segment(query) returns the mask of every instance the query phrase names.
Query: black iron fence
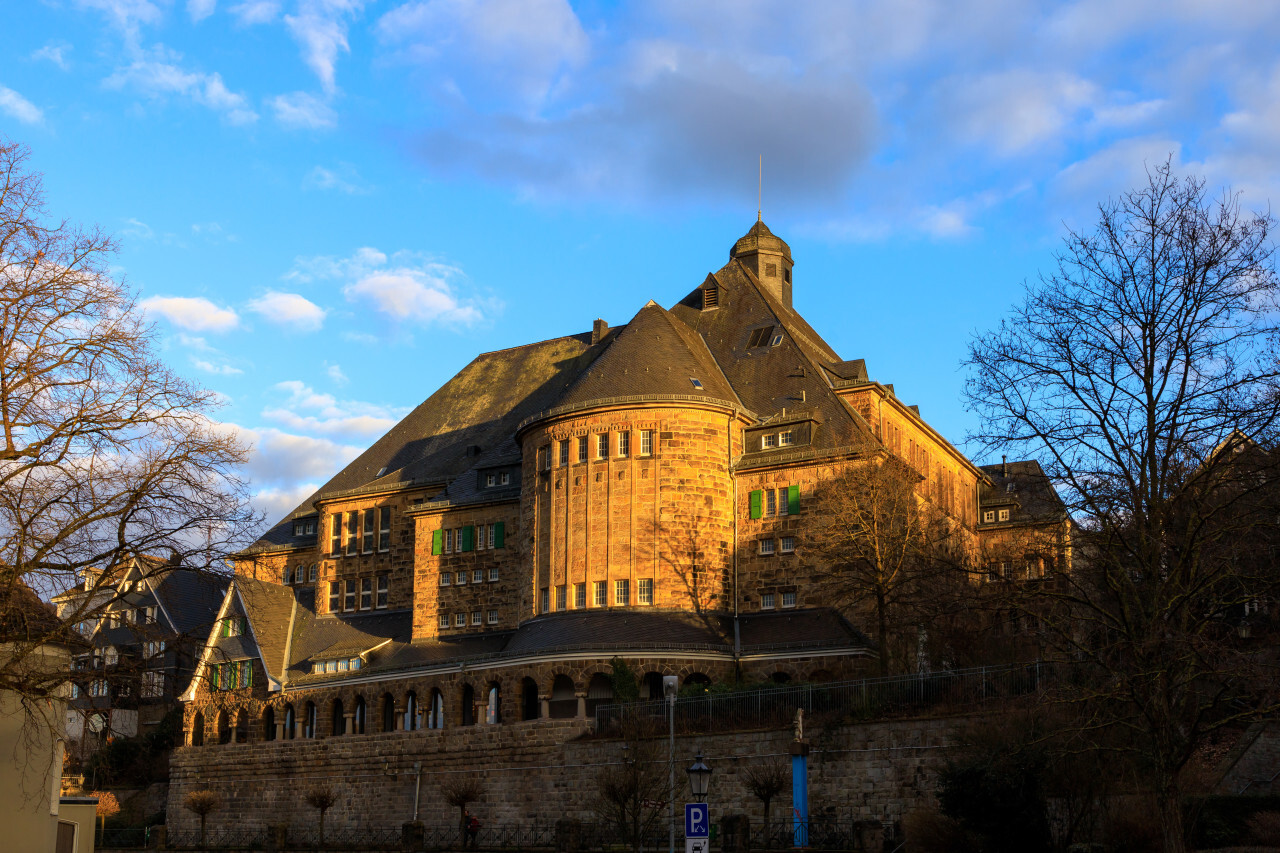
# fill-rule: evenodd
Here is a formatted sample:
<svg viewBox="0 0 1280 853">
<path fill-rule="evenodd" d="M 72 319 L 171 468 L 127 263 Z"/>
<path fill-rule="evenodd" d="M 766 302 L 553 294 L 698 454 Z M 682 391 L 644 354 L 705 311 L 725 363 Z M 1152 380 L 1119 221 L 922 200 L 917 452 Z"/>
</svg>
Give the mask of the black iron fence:
<svg viewBox="0 0 1280 853">
<path fill-rule="evenodd" d="M 674 712 L 675 727 L 679 732 L 700 733 L 783 725 L 793 720 L 799 708 L 809 717 L 831 715 L 865 719 L 940 706 L 960 707 L 1039 692 L 1048 670 L 1038 663 L 963 669 L 829 683 L 773 686 L 676 698 Z M 596 732 L 605 735 L 617 733 L 623 716 L 666 726 L 668 703 L 662 700 L 635 703 L 602 705 L 596 708 Z"/>
</svg>

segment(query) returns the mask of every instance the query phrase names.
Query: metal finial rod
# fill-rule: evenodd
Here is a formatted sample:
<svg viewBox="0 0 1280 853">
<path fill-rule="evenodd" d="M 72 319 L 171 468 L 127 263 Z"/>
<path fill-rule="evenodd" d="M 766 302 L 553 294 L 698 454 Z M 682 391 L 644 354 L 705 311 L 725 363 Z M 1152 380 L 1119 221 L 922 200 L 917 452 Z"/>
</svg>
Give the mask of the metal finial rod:
<svg viewBox="0 0 1280 853">
<path fill-rule="evenodd" d="M 759 155 L 758 174 L 758 221 L 762 221 L 762 155 Z"/>
</svg>

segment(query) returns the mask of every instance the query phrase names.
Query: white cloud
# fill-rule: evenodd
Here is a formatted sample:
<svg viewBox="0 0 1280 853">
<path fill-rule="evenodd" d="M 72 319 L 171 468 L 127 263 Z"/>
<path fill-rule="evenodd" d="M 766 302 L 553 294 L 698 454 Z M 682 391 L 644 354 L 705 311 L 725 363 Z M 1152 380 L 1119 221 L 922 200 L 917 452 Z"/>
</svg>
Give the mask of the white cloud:
<svg viewBox="0 0 1280 853">
<path fill-rule="evenodd" d="M 327 312 L 299 294 L 270 291 L 249 303 L 249 308 L 270 322 L 300 331 L 318 331 L 322 326 Z"/>
<path fill-rule="evenodd" d="M 275 384 L 276 388 L 289 394 L 282 405 L 265 409 L 262 417 L 295 431 L 333 435 L 370 437 L 381 435 L 391 428 L 406 411 L 358 401 L 338 400 L 332 395 L 318 392 L 301 381 L 291 380 Z"/>
<path fill-rule="evenodd" d="M 229 90 L 218 73 L 187 72 L 173 62 L 179 58 L 176 54 L 160 49 L 155 54 L 161 58 L 137 58 L 127 67 L 119 69 L 104 81 L 105 87 L 120 90 L 132 88 L 149 97 L 160 98 L 169 95 L 180 96 L 220 113 L 227 122 L 234 125 L 255 123 L 259 115 L 250 108 L 246 96 Z"/>
<path fill-rule="evenodd" d="M 155 25 L 163 19 L 163 11 L 159 5 L 149 0 L 74 0 L 76 7 L 99 11 L 131 41 L 136 41 L 140 25 Z"/>
<path fill-rule="evenodd" d="M 200 370 L 211 374 L 225 376 L 241 375 L 245 372 L 241 369 L 225 363 L 216 363 L 203 359 L 193 358 L 192 361 L 193 366 Z"/>
<path fill-rule="evenodd" d="M 335 91 L 335 67 L 339 53 L 349 53 L 347 37 L 347 18 L 356 16 L 363 10 L 366 0 L 300 0 L 296 15 L 285 15 L 284 21 L 292 36 L 302 47 L 304 61 L 318 77 L 326 91 Z"/>
<path fill-rule="evenodd" d="M 64 43 L 50 43 L 32 52 L 31 58 L 35 60 L 43 60 L 51 62 L 64 71 L 69 70 L 69 63 L 66 56 L 72 49 L 71 45 Z"/>
<path fill-rule="evenodd" d="M 362 183 L 360 178 L 354 167 L 349 164 L 342 164 L 337 171 L 316 165 L 304 179 L 302 185 L 304 189 L 334 190 L 348 194 L 364 194 L 370 191 Z"/>
<path fill-rule="evenodd" d="M 1091 83 L 1073 74 L 1014 69 L 975 76 L 962 75 L 942 82 L 940 95 L 942 109 L 951 115 L 951 121 L 967 141 L 993 147 L 1003 154 L 1020 153 L 1051 140 L 1060 139 L 1063 131 L 1097 96 L 1097 88 Z"/>
<path fill-rule="evenodd" d="M 0 85 L 0 112 L 5 114 L 22 123 L 35 125 L 43 123 L 44 116 L 41 110 L 14 90 Z"/>
<path fill-rule="evenodd" d="M 293 434 L 273 428 L 248 428 L 232 423 L 218 425 L 252 447 L 245 473 L 253 490 L 252 502 L 257 509 L 265 514 L 269 523 L 273 523 L 295 508 L 327 480 L 360 454 L 365 447 L 341 443 L 330 439 Z"/>
<path fill-rule="evenodd" d="M 274 111 L 276 119 L 281 125 L 290 128 L 313 129 L 333 128 L 337 122 L 337 114 L 329 105 L 322 100 L 308 93 L 299 91 L 290 94 L 280 95 L 270 99 L 269 103 Z"/>
<path fill-rule="evenodd" d="M 326 372 L 332 382 L 340 386 L 348 384 L 349 380 L 339 365 L 333 364 L 327 366 Z"/>
<path fill-rule="evenodd" d="M 276 0 L 247 0 L 227 9 L 237 20 L 241 26 L 251 26 L 265 24 L 274 21 L 281 11 L 281 3 Z"/>
<path fill-rule="evenodd" d="M 216 8 L 216 0 L 187 0 L 186 6 L 188 15 L 193 22 L 199 22 L 212 15 Z"/>
<path fill-rule="evenodd" d="M 227 332 L 237 327 L 239 319 L 236 313 L 228 308 L 222 308 L 202 297 L 166 297 L 158 296 L 145 299 L 140 303 L 140 307 L 149 312 L 163 317 L 175 326 L 192 331 L 207 331 L 217 333 Z"/>
</svg>

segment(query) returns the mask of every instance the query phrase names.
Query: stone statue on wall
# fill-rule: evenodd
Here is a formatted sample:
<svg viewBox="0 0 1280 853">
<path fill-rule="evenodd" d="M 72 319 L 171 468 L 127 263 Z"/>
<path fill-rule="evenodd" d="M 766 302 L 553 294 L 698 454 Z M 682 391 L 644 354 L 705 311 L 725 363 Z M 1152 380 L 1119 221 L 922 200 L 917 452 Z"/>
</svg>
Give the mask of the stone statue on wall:
<svg viewBox="0 0 1280 853">
<path fill-rule="evenodd" d="M 803 724 L 803 718 L 804 712 L 802 708 L 797 709 L 794 725 L 795 739 L 798 742 L 803 741 L 804 737 Z"/>
</svg>

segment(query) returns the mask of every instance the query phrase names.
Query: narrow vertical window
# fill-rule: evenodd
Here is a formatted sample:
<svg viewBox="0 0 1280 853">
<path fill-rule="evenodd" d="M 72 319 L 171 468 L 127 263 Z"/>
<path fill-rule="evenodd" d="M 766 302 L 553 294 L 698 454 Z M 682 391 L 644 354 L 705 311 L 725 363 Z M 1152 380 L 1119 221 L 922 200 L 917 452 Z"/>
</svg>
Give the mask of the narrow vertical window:
<svg viewBox="0 0 1280 853">
<path fill-rule="evenodd" d="M 491 524 L 487 526 L 487 547 L 491 549 L 495 548 L 497 524 Z"/>
<path fill-rule="evenodd" d="M 767 489 L 765 493 L 766 504 L 765 509 L 765 516 L 770 517 L 777 515 L 777 507 L 776 492 L 772 489 Z"/>
<path fill-rule="evenodd" d="M 653 430 L 642 430 L 640 436 L 640 455 L 645 456 L 653 455 Z"/>
<path fill-rule="evenodd" d="M 578 439 L 578 447 L 577 460 L 579 463 L 587 461 L 588 455 L 588 442 L 589 440 L 587 436 L 580 436 Z"/>
<path fill-rule="evenodd" d="M 578 583 L 574 585 L 574 605 L 575 609 L 584 609 L 586 606 L 586 583 Z"/>
<path fill-rule="evenodd" d="M 482 611 L 478 610 L 472 611 L 471 622 L 471 626 L 482 626 Z"/>
<path fill-rule="evenodd" d="M 593 584 L 593 606 L 598 607 L 607 607 L 607 585 L 605 581 L 595 581 Z"/>
<path fill-rule="evenodd" d="M 380 575 L 377 579 L 377 586 L 376 609 L 387 609 L 389 602 L 389 577 L 386 575 Z"/>
<path fill-rule="evenodd" d="M 545 613 L 549 611 L 549 588 L 543 587 L 540 592 L 540 612 Z"/>
<path fill-rule="evenodd" d="M 344 610 L 348 612 L 355 610 L 356 606 L 356 579 L 349 579 L 345 581 Z"/>
<path fill-rule="evenodd" d="M 462 628 L 466 626 L 466 614 L 460 612 L 455 614 L 454 626 L 458 628 Z"/>
<path fill-rule="evenodd" d="M 637 598 L 638 605 L 653 605 L 653 578 L 638 579 Z"/>
<path fill-rule="evenodd" d="M 784 487 L 777 490 L 778 497 L 777 502 L 779 515 L 788 515 L 789 510 L 787 496 L 787 487 Z"/>
<path fill-rule="evenodd" d="M 348 556 L 357 554 L 358 548 L 358 529 L 359 523 L 358 519 L 359 515 L 358 511 L 351 510 L 347 513 L 346 536 L 347 534 L 346 549 L 346 553 Z"/>
<path fill-rule="evenodd" d="M 385 552 L 389 550 L 391 538 L 391 507 L 382 507 L 380 510 L 380 523 L 378 547 L 378 551 Z"/>
<path fill-rule="evenodd" d="M 444 529 L 444 554 L 450 554 L 453 550 L 453 529 Z"/>
<path fill-rule="evenodd" d="M 496 567 L 490 567 L 488 571 L 488 582 L 495 582 L 499 580 L 499 569 Z"/>
<path fill-rule="evenodd" d="M 332 580 L 329 584 L 329 602 L 328 606 L 329 612 L 337 612 L 340 608 L 340 582 Z"/>
<path fill-rule="evenodd" d="M 617 440 L 617 456 L 621 458 L 630 456 L 630 433 L 625 431 L 618 433 Z"/>
<path fill-rule="evenodd" d="M 368 554 L 374 552 L 375 540 L 376 509 L 370 508 L 364 511 L 364 518 L 362 538 L 362 549 L 363 553 Z"/>
<path fill-rule="evenodd" d="M 629 580 L 623 579 L 615 580 L 615 605 L 620 606 L 628 606 L 630 603 L 630 587 Z"/>
<path fill-rule="evenodd" d="M 560 466 L 567 466 L 569 463 L 570 443 L 568 439 L 565 439 L 558 442 L 559 454 L 558 461 Z"/>
<path fill-rule="evenodd" d="M 313 562 L 310 564 L 308 572 L 308 578 L 310 582 L 314 582 L 316 580 L 317 568 L 317 564 Z"/>
<path fill-rule="evenodd" d="M 331 556 L 336 557 L 341 556 L 341 526 L 342 524 L 341 513 L 334 513 L 331 517 L 331 537 L 330 552 Z"/>
<path fill-rule="evenodd" d="M 373 578 L 366 577 L 360 580 L 361 589 L 360 600 L 360 610 L 366 610 L 372 609 L 373 603 Z"/>
<path fill-rule="evenodd" d="M 439 619 L 439 628 L 445 629 L 449 628 L 450 624 L 450 618 L 448 614 L 440 614 Z"/>
<path fill-rule="evenodd" d="M 596 455 L 597 459 L 604 459 L 608 457 L 609 443 L 609 433 L 602 433 L 597 436 L 597 444 Z"/>
<path fill-rule="evenodd" d="M 562 611 L 567 609 L 567 589 L 566 585 L 557 585 L 556 590 L 556 611 Z"/>
</svg>

